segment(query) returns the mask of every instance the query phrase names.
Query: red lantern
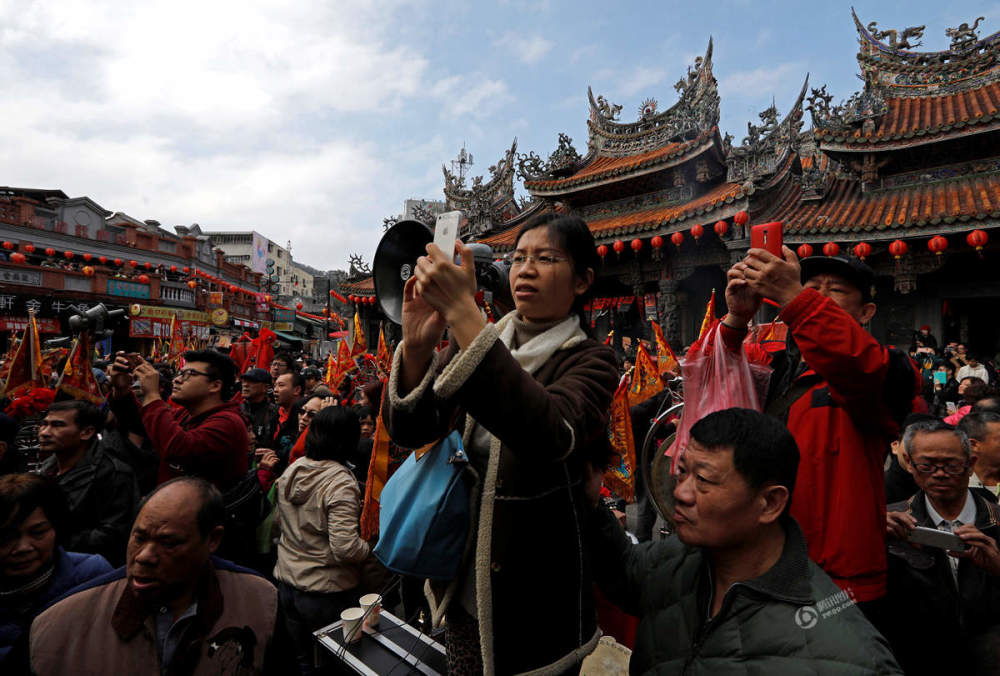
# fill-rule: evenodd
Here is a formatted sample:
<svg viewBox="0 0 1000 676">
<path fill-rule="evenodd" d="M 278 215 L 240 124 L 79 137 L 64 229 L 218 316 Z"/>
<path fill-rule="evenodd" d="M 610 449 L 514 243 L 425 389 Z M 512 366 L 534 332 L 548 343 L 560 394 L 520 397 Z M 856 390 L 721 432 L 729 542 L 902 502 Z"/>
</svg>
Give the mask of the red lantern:
<svg viewBox="0 0 1000 676">
<path fill-rule="evenodd" d="M 865 242 L 861 242 L 853 247 L 853 251 L 855 256 L 861 260 L 864 261 L 867 257 L 871 255 L 872 249 L 871 245 Z"/>
<path fill-rule="evenodd" d="M 54 248 L 50 247 L 49 247 L 45 249 L 45 254 L 50 257 L 54 256 L 56 252 Z"/>
<path fill-rule="evenodd" d="M 374 306 L 377 302 L 377 298 L 374 296 L 373 296 L 369 298 L 369 305 L 370 305 Z"/>
<path fill-rule="evenodd" d="M 123 264 L 123 260 L 119 258 L 115 258 L 114 260 L 114 264 L 117 266 L 122 266 Z"/>
<path fill-rule="evenodd" d="M 696 242 L 697 242 L 704 233 L 704 229 L 702 225 L 698 224 L 692 226 L 690 230 L 692 236 Z"/>
<path fill-rule="evenodd" d="M 98 258 L 99 262 L 103 265 L 107 264 L 108 260 L 108 257 L 103 255 Z"/>
<path fill-rule="evenodd" d="M 4 241 L 2 245 L 4 249 L 9 250 L 13 250 L 16 246 L 13 242 L 9 241 Z"/>
<path fill-rule="evenodd" d="M 939 257 L 941 256 L 948 247 L 948 241 L 945 237 L 938 235 L 931 238 L 928 242 L 928 249 Z"/>
<path fill-rule="evenodd" d="M 824 245 L 822 251 L 825 256 L 830 256 L 830 257 L 839 255 L 840 251 L 840 247 L 837 243 L 833 242 L 829 242 Z"/>
<path fill-rule="evenodd" d="M 193 290 L 197 287 L 197 283 L 195 280 L 191 280 L 187 282 L 188 287 Z"/>
<path fill-rule="evenodd" d="M 270 295 L 265 295 L 265 302 L 270 303 L 272 300 L 272 296 Z"/>
<path fill-rule="evenodd" d="M 636 238 L 631 241 L 630 246 L 634 252 L 638 253 L 643 248 L 643 244 L 642 239 Z"/>
<path fill-rule="evenodd" d="M 903 240 L 895 240 L 890 244 L 889 249 L 890 254 L 897 260 L 907 253 L 908 249 L 908 245 Z"/>
<path fill-rule="evenodd" d="M 15 263 L 22 264 L 26 262 L 26 257 L 24 254 L 17 252 L 10 254 L 10 260 Z"/>
<path fill-rule="evenodd" d="M 603 260 L 607 256 L 608 252 L 608 247 L 604 244 L 597 246 L 596 251 L 599 257 Z"/>
<path fill-rule="evenodd" d="M 239 289 L 236 285 L 230 285 L 229 288 L 230 293 L 234 293 L 233 294 L 237 293 Z"/>
<path fill-rule="evenodd" d="M 82 269 L 83 274 L 88 277 L 92 277 L 94 275 L 95 271 L 93 267 L 89 266 L 84 266 Z"/>
<path fill-rule="evenodd" d="M 968 245 L 974 247 L 982 259 L 982 250 L 988 242 L 988 236 L 985 231 L 977 229 L 969 233 L 966 238 Z"/>
<path fill-rule="evenodd" d="M 85 262 L 90 262 L 92 258 L 92 254 L 88 253 L 84 253 L 82 256 Z"/>
<path fill-rule="evenodd" d="M 63 255 L 66 260 L 72 260 L 74 257 L 74 253 L 68 250 L 63 252 Z"/>
<path fill-rule="evenodd" d="M 29 243 L 24 246 L 24 250 L 28 253 L 30 254 L 35 252 L 36 248 L 34 245 Z"/>
<path fill-rule="evenodd" d="M 303 303 L 300 302 L 296 304 L 296 309 L 301 311 L 303 308 Z"/>
<path fill-rule="evenodd" d="M 152 268 L 152 264 L 148 261 L 144 263 L 144 268 L 147 270 L 151 270 Z"/>
<path fill-rule="evenodd" d="M 329 311 L 327 308 L 323 308 L 322 311 L 322 315 L 325 317 L 329 315 Z"/>
<path fill-rule="evenodd" d="M 171 271 L 169 272 L 175 273 L 178 271 L 178 267 L 175 265 L 171 265 L 169 269 Z"/>
<path fill-rule="evenodd" d="M 728 223 L 723 220 L 719 220 L 714 226 L 714 230 L 719 237 L 721 238 L 727 234 L 728 230 Z"/>
<path fill-rule="evenodd" d="M 185 266 L 182 268 L 182 272 L 185 274 L 189 274 L 190 270 L 191 269 L 187 266 Z"/>
<path fill-rule="evenodd" d="M 137 261 L 133 260 L 129 260 L 128 263 L 129 266 L 133 268 L 137 267 L 138 263 Z"/>
<path fill-rule="evenodd" d="M 651 247 L 655 250 L 659 250 L 663 245 L 663 239 L 660 235 L 656 235 L 651 239 L 650 243 Z"/>
<path fill-rule="evenodd" d="M 145 274 L 142 274 L 138 276 L 138 280 L 140 283 L 147 284 L 151 281 L 150 280 L 149 276 Z"/>
<path fill-rule="evenodd" d="M 740 226 L 744 226 L 749 222 L 749 217 L 746 211 L 741 211 L 734 215 L 734 223 Z"/>
<path fill-rule="evenodd" d="M 809 243 L 805 243 L 798 246 L 797 253 L 799 258 L 807 258 L 813 256 L 814 252 L 813 248 Z"/>
<path fill-rule="evenodd" d="M 675 246 L 679 248 L 683 243 L 684 237 L 683 233 L 678 231 L 673 233 L 670 237 L 671 241 Z"/>
<path fill-rule="evenodd" d="M 612 247 L 615 252 L 620 255 L 624 251 L 625 245 L 622 240 L 617 240 L 613 243 Z"/>
</svg>

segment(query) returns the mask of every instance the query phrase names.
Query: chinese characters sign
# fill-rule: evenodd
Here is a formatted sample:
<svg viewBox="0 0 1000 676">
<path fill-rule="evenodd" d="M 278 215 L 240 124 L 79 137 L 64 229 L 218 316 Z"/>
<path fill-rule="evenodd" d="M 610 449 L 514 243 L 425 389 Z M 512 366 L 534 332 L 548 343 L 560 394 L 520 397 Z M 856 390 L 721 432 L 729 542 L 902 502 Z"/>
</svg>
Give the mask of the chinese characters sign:
<svg viewBox="0 0 1000 676">
<path fill-rule="evenodd" d="M 119 296 L 129 298 L 146 299 L 150 299 L 150 285 L 117 279 L 108 279 L 107 284 L 107 294 L 114 296 Z"/>
</svg>

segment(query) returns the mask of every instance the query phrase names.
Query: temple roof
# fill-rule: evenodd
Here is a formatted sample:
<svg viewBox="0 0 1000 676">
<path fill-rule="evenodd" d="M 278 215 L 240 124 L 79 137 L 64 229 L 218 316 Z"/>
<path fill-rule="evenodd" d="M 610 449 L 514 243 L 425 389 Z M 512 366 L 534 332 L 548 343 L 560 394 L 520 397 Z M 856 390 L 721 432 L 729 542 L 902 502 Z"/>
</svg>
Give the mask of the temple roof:
<svg viewBox="0 0 1000 676">
<path fill-rule="evenodd" d="M 341 292 L 345 294 L 368 295 L 374 295 L 374 277 L 369 275 L 361 279 L 353 281 L 341 283 L 340 288 Z"/>
<path fill-rule="evenodd" d="M 788 182 L 779 193 L 774 205 L 761 219 L 784 221 L 787 234 L 805 239 L 843 233 L 867 234 L 874 239 L 888 239 L 900 236 L 900 231 L 929 227 L 940 229 L 940 225 L 1000 218 L 1000 173 L 964 173 L 965 166 L 947 167 L 895 177 L 884 189 L 863 192 L 860 181 L 844 178 L 835 178 L 822 200 L 802 201 L 803 188 L 796 182 Z M 939 175 L 956 177 L 932 182 L 925 180 Z"/>
<path fill-rule="evenodd" d="M 717 130 L 713 128 L 693 139 L 681 142 L 671 142 L 659 148 L 638 154 L 616 157 L 591 154 L 587 162 L 569 177 L 535 180 L 525 180 L 524 186 L 535 194 L 546 196 L 560 194 L 584 185 L 599 184 L 629 176 L 639 175 L 656 171 L 676 165 L 702 152 L 711 146 Z"/>
</svg>

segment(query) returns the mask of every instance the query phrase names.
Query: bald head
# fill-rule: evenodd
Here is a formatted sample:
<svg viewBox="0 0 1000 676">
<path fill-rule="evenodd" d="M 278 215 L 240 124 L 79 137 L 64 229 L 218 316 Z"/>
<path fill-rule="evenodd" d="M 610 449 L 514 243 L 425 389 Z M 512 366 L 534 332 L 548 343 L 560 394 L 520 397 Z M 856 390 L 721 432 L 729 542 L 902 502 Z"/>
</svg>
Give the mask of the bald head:
<svg viewBox="0 0 1000 676">
<path fill-rule="evenodd" d="M 144 498 L 139 507 L 140 515 L 146 505 L 156 501 L 156 508 L 165 507 L 166 513 L 176 513 L 178 517 L 194 518 L 199 532 L 205 538 L 214 528 L 223 524 L 225 516 L 225 507 L 222 495 L 216 487 L 203 479 L 191 476 L 184 476 L 173 479 L 162 484 Z"/>
</svg>

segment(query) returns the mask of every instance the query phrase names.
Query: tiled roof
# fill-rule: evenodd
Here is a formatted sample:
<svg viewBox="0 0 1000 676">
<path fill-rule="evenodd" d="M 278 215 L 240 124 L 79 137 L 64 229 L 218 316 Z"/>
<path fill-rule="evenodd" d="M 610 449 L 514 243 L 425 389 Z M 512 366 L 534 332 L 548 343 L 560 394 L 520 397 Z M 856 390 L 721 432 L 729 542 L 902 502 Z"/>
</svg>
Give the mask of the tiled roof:
<svg viewBox="0 0 1000 676">
<path fill-rule="evenodd" d="M 743 197 L 744 191 L 741 185 L 732 183 L 723 183 L 700 196 L 685 203 L 589 221 L 588 225 L 597 240 L 606 240 L 621 235 L 641 232 L 660 228 L 701 214 L 705 214 Z M 485 238 L 479 241 L 500 250 L 512 247 L 517 234 L 518 228 L 513 228 L 496 235 Z"/>
<path fill-rule="evenodd" d="M 364 294 L 374 294 L 374 280 L 371 275 L 360 280 L 349 282 L 345 282 L 341 284 L 341 289 L 343 293 Z"/>
<path fill-rule="evenodd" d="M 977 88 L 942 96 L 902 97 L 886 98 L 887 112 L 877 123 L 875 131 L 865 136 L 859 129 L 845 133 L 838 130 L 815 129 L 817 140 L 823 143 L 833 142 L 864 147 L 895 141 L 936 138 L 951 132 L 1000 120 L 1000 82 L 993 82 Z"/>
<path fill-rule="evenodd" d="M 683 142 L 674 142 L 657 149 L 639 154 L 622 157 L 614 157 L 598 156 L 587 165 L 572 175 L 564 178 L 539 180 L 526 180 L 523 185 L 531 191 L 545 191 L 573 187 L 602 180 L 653 167 L 680 157 L 711 139 L 715 132 L 714 128 L 694 139 Z"/>
<path fill-rule="evenodd" d="M 822 200 L 800 201 L 801 189 L 793 181 L 785 186 L 766 219 L 784 221 L 786 232 L 805 234 L 880 232 L 1000 217 L 1000 174 L 966 176 L 955 180 L 862 193 L 860 182 L 836 178 Z"/>
</svg>

